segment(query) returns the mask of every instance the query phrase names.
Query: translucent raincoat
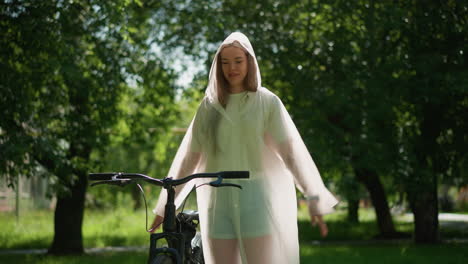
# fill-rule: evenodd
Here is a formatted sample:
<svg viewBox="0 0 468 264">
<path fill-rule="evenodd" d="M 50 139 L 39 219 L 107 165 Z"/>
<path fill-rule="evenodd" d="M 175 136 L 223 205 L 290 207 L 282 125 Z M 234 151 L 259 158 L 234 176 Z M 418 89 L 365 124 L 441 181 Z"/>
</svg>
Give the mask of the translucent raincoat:
<svg viewBox="0 0 468 264">
<path fill-rule="evenodd" d="M 247 37 L 241 33 L 236 32 L 227 37 L 219 48 L 212 64 L 205 96 L 177 152 L 168 176 L 178 178 L 197 172 L 214 172 L 230 170 L 250 170 L 250 179 L 232 180 L 224 180 L 242 185 L 243 189 L 229 187 L 215 188 L 204 186 L 197 189 L 197 199 L 203 243 L 203 247 L 206 263 L 215 263 L 215 255 L 220 253 L 231 259 L 222 263 L 237 259 L 239 263 L 299 263 L 299 252 L 297 222 L 297 206 L 295 186 L 310 199 L 313 214 L 323 215 L 332 212 L 337 201 L 324 185 L 319 173 L 303 141 L 287 111 L 278 97 L 261 85 L 260 73 L 253 49 Z M 218 101 L 216 85 L 217 58 L 223 47 L 234 42 L 236 40 L 253 57 L 257 73 L 258 85 L 256 93 L 249 91 L 230 95 L 225 108 Z M 176 190 L 176 206 L 179 206 L 193 187 L 208 181 L 204 179 L 197 182 L 193 181 Z M 163 216 L 167 192 L 162 192 L 154 212 Z M 228 254 L 217 250 L 226 242 L 233 246 Z"/>
</svg>

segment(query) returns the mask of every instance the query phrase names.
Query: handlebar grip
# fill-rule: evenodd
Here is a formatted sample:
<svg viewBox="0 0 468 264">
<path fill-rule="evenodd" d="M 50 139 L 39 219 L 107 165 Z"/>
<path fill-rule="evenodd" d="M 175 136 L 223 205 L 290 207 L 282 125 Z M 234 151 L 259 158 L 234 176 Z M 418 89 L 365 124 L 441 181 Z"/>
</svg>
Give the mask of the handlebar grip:
<svg viewBox="0 0 468 264">
<path fill-rule="evenodd" d="M 249 178 L 250 176 L 250 175 L 249 171 L 222 171 L 224 172 L 220 172 L 220 176 L 225 179 L 236 179 Z"/>
<path fill-rule="evenodd" d="M 89 176 L 89 180 L 94 181 L 98 181 L 111 180 L 113 176 L 117 175 L 119 173 L 115 172 L 111 172 L 109 173 L 90 173 Z"/>
</svg>

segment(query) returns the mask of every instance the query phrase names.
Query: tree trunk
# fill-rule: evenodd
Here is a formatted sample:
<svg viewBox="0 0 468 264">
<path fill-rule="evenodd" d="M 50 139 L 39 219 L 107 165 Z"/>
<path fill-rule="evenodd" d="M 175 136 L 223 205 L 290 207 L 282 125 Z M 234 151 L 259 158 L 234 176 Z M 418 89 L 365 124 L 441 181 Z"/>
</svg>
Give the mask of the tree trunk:
<svg viewBox="0 0 468 264">
<path fill-rule="evenodd" d="M 380 238 L 392 238 L 401 237 L 402 234 L 396 232 L 391 215 L 388 204 L 385 191 L 381 182 L 377 174 L 371 170 L 365 169 L 355 169 L 355 174 L 359 182 L 361 182 L 365 186 L 369 193 L 374 207 L 377 219 L 378 226 L 380 233 L 378 236 Z"/>
<path fill-rule="evenodd" d="M 359 221 L 359 216 L 358 212 L 359 206 L 359 199 L 348 199 L 348 208 L 347 221 L 353 223 L 358 223 Z"/>
<path fill-rule="evenodd" d="M 447 171 L 449 166 L 441 154 L 443 150 L 438 144 L 438 139 L 442 132 L 444 122 L 443 115 L 447 110 L 437 102 L 429 102 L 423 105 L 422 112 L 423 116 L 421 124 L 421 135 L 416 139 L 414 153 L 416 163 L 414 165 L 414 172 L 406 186 L 408 197 L 412 211 L 414 215 L 414 239 L 416 243 L 436 243 L 439 241 L 438 218 L 438 195 L 437 191 L 438 181 L 438 175 L 443 174 Z M 434 83 L 431 85 L 435 86 L 438 84 Z"/>
<path fill-rule="evenodd" d="M 438 206 L 437 185 L 435 181 L 431 181 L 424 184 L 426 188 L 422 188 L 423 186 L 419 185 L 408 193 L 409 203 L 414 216 L 414 239 L 416 243 L 424 244 L 431 243 L 437 243 L 439 240 Z"/>
<path fill-rule="evenodd" d="M 438 222 L 437 193 L 431 192 L 423 192 L 425 193 L 418 192 L 418 198 L 413 201 L 412 209 L 414 216 L 414 239 L 416 243 L 436 243 L 439 241 Z"/>
<path fill-rule="evenodd" d="M 71 187 L 70 194 L 57 198 L 57 203 L 54 218 L 54 235 L 53 242 L 47 253 L 49 254 L 57 255 L 80 254 L 84 253 L 82 233 L 82 226 L 84 213 L 85 197 L 87 186 L 87 175 L 83 172 L 78 176 L 79 180 Z"/>
</svg>

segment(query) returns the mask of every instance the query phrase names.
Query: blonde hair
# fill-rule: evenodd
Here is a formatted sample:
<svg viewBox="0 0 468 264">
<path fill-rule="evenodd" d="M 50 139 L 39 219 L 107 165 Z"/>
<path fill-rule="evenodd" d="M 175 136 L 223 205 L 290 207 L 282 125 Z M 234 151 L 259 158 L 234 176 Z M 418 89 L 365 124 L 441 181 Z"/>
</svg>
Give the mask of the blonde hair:
<svg viewBox="0 0 468 264">
<path fill-rule="evenodd" d="M 236 47 L 241 49 L 245 52 L 247 59 L 248 66 L 247 74 L 244 80 L 244 84 L 247 91 L 256 92 L 258 84 L 257 73 L 257 68 L 254 59 L 238 41 L 234 41 L 233 43 L 229 44 L 223 46 L 221 50 L 228 47 Z M 228 101 L 229 95 L 229 84 L 225 77 L 224 77 L 221 60 L 221 51 L 218 54 L 216 69 L 216 87 L 218 96 L 218 100 L 220 104 L 224 107 L 226 107 Z"/>
</svg>

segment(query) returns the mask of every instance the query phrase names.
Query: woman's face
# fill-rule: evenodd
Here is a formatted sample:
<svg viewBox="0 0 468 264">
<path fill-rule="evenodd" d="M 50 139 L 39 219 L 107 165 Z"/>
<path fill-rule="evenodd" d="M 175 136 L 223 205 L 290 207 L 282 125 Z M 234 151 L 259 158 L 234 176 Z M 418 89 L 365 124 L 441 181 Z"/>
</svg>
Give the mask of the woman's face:
<svg viewBox="0 0 468 264">
<path fill-rule="evenodd" d="M 226 79 L 229 83 L 231 87 L 239 86 L 243 85 L 245 79 L 247 75 L 248 69 L 248 62 L 247 57 L 244 51 L 240 48 L 234 46 L 230 46 L 225 48 L 221 52 L 221 59 L 223 74 Z"/>
</svg>

